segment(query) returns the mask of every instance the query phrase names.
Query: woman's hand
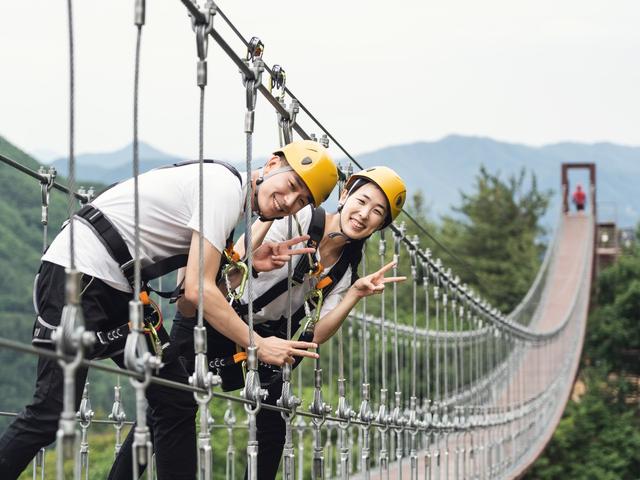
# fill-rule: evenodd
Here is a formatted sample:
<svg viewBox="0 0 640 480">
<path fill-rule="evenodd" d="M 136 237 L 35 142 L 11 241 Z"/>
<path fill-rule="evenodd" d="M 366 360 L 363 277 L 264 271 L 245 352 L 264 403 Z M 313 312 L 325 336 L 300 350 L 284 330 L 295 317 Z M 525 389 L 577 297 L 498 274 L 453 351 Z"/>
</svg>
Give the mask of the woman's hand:
<svg viewBox="0 0 640 480">
<path fill-rule="evenodd" d="M 284 266 L 288 261 L 292 255 L 298 255 L 314 253 L 316 249 L 307 247 L 295 249 L 291 249 L 290 247 L 299 243 L 307 241 L 310 237 L 307 234 L 302 236 L 298 236 L 286 241 L 278 243 L 274 242 L 265 242 L 253 252 L 253 266 L 256 271 L 261 272 L 267 272 Z"/>
<path fill-rule="evenodd" d="M 359 279 L 354 283 L 350 289 L 352 293 L 361 298 L 376 294 L 380 294 L 384 291 L 386 283 L 394 283 L 406 280 L 406 276 L 390 277 L 385 278 L 384 274 L 397 264 L 393 261 L 392 261 L 380 269 L 376 272 Z"/>
</svg>

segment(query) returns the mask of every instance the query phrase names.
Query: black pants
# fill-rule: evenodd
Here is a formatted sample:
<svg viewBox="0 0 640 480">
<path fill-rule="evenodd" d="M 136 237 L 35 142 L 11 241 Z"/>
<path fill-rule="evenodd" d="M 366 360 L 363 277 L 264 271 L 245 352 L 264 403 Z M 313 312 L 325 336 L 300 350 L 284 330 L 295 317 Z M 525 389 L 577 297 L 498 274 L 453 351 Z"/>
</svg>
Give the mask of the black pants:
<svg viewBox="0 0 640 480">
<path fill-rule="evenodd" d="M 62 408 L 63 390 L 63 374 L 56 360 L 41 357 L 38 362 L 36 386 L 33 399 L 10 425 L 0 440 L 0 478 L 4 480 L 17 478 L 26 467 L 39 449 L 54 441 Z M 147 398 L 151 412 L 158 423 L 154 428 L 154 446 L 157 456 L 158 479 L 194 479 L 196 466 L 195 424 L 180 421 L 188 416 L 187 412 L 195 412 L 196 406 L 191 393 L 158 386 L 151 384 L 147 390 Z M 128 320 L 128 305 L 131 295 L 114 289 L 97 279 L 86 275 L 82 279 L 82 290 L 81 301 L 86 329 L 95 331 L 112 329 Z M 58 326 L 64 305 L 65 275 L 64 268 L 44 261 L 42 265 L 36 290 L 39 314 L 48 324 Z M 161 377 L 185 382 L 186 374 L 181 364 L 175 360 L 171 361 L 172 347 L 166 350 L 167 364 L 160 372 Z M 75 408 L 78 409 L 87 373 L 87 369 L 79 368 L 76 374 Z M 86 355 L 90 358 L 109 354 L 111 349 L 118 350 L 125 344 L 123 339 L 123 344 L 106 347 L 99 346 Z M 118 464 L 116 469 L 127 470 L 130 479 L 132 472 L 131 461 L 128 465 Z M 123 368 L 122 354 L 112 357 L 116 364 Z"/>
<path fill-rule="evenodd" d="M 273 480 L 276 476 L 283 450 L 285 438 L 285 424 L 279 412 L 261 409 L 257 415 L 257 439 L 259 444 L 258 459 L 258 480 Z M 172 347 L 176 348 L 176 353 L 187 371 L 193 372 L 195 363 L 195 357 L 193 341 L 193 332 L 197 321 L 193 318 L 185 318 L 178 312 L 174 320 L 170 336 Z M 221 355 L 219 342 L 217 338 L 220 334 L 214 331 L 210 326 L 206 325 L 208 343 L 207 350 L 210 360 Z M 119 457 L 123 457 L 122 464 L 131 465 L 131 445 L 133 441 L 132 429 L 125 441 Z M 268 387 L 269 395 L 265 403 L 275 405 L 282 392 L 282 382 L 277 382 Z M 196 411 L 182 411 L 187 417 L 180 419 L 180 422 L 185 423 L 195 424 Z M 150 425 L 154 428 L 158 428 L 162 420 L 155 418 L 151 418 Z M 238 379 L 226 378 L 227 386 L 238 385 Z M 114 475 L 112 470 L 111 480 L 129 478 Z M 227 356 L 230 352 L 224 352 L 222 356 Z M 156 417 L 151 411 L 149 417 Z"/>
</svg>

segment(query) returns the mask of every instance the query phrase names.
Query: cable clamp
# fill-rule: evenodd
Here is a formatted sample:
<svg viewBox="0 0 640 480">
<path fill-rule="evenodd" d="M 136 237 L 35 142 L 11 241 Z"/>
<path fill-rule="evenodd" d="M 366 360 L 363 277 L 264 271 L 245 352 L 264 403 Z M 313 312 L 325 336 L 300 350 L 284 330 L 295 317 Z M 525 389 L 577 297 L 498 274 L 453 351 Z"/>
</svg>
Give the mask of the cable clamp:
<svg viewBox="0 0 640 480">
<path fill-rule="evenodd" d="M 95 196 L 95 192 L 94 187 L 90 187 L 86 190 L 82 185 L 78 190 L 77 195 L 80 197 L 79 202 L 82 207 L 89 203 L 93 200 Z"/>
<path fill-rule="evenodd" d="M 94 412 L 91 407 L 91 403 L 89 397 L 89 382 L 86 382 L 84 386 L 83 392 L 80 404 L 79 409 L 76 414 L 76 416 L 79 420 L 80 425 L 83 429 L 87 429 L 89 427 L 94 416 Z"/>
<path fill-rule="evenodd" d="M 327 415 L 331 413 L 332 407 L 326 403 L 324 401 L 322 393 L 322 369 L 318 368 L 314 368 L 314 390 L 313 399 L 309 407 L 310 413 L 322 418 L 313 418 L 312 421 L 317 428 L 320 428 L 325 421 Z"/>
<path fill-rule="evenodd" d="M 42 225 L 48 225 L 48 212 L 50 200 L 50 192 L 57 174 L 55 167 L 49 167 L 47 170 L 45 166 L 41 166 L 38 172 L 41 177 L 40 181 L 41 187 L 41 196 L 42 210 L 41 221 Z"/>
</svg>

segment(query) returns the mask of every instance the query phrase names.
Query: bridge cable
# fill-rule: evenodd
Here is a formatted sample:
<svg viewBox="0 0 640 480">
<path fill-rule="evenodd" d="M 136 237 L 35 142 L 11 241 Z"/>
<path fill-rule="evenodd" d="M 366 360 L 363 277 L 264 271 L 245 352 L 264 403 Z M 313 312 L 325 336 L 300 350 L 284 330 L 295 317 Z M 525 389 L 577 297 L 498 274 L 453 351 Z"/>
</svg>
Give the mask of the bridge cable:
<svg viewBox="0 0 640 480">
<path fill-rule="evenodd" d="M 211 441 L 211 428 L 213 421 L 210 412 L 209 405 L 212 398 L 212 389 L 221 383 L 220 377 L 209 370 L 207 351 L 207 333 L 204 323 L 204 217 L 205 213 L 204 204 L 204 129 L 205 93 L 207 84 L 208 68 L 207 60 L 208 50 L 208 36 L 213 28 L 213 23 L 216 12 L 216 5 L 211 1 L 207 1 L 199 8 L 202 17 L 191 16 L 191 20 L 196 39 L 197 60 L 196 65 L 196 83 L 199 89 L 198 134 L 198 225 L 199 232 L 198 241 L 198 295 L 197 324 L 194 328 L 194 350 L 195 358 L 194 371 L 189 380 L 191 384 L 205 390 L 205 394 L 194 393 L 194 399 L 198 405 L 200 427 L 197 444 L 197 472 L 199 480 L 205 480 L 211 477 L 213 469 L 213 457 Z"/>
<path fill-rule="evenodd" d="M 360 471 L 364 473 L 364 479 L 369 480 L 370 476 L 370 436 L 371 422 L 373 419 L 373 413 L 371 407 L 369 375 L 369 332 L 366 319 L 367 313 L 367 297 L 362 297 L 362 325 L 361 329 L 362 341 L 362 372 L 361 395 L 361 405 L 358 413 L 358 417 L 365 425 L 361 427 L 360 431 L 362 436 L 360 456 Z M 368 243 L 366 240 L 363 247 L 364 251 L 361 262 L 362 268 L 362 277 L 367 277 L 367 247 Z"/>
<path fill-rule="evenodd" d="M 410 430 L 410 475 L 412 479 L 417 479 L 418 473 L 417 439 L 418 429 L 423 425 L 418 421 L 417 402 L 417 374 L 418 362 L 417 355 L 418 351 L 417 344 L 417 296 L 419 278 L 417 252 L 419 249 L 419 239 L 417 235 L 414 235 L 409 252 L 412 283 L 412 322 L 411 357 L 411 394 L 409 408 L 409 416 L 407 420 L 407 425 Z"/>
<path fill-rule="evenodd" d="M 393 282 L 393 314 L 394 334 L 393 341 L 394 363 L 394 370 L 396 379 L 395 386 L 395 406 L 392 413 L 392 420 L 396 441 L 396 462 L 398 466 L 398 470 L 402 472 L 403 456 L 403 434 L 406 421 L 403 415 L 402 408 L 402 394 L 401 385 L 399 348 L 398 325 L 397 282 Z M 394 262 L 393 273 L 394 278 L 398 276 L 398 264 L 400 260 L 400 244 L 405 232 L 405 226 L 402 222 L 396 231 L 394 230 L 394 249 L 393 260 Z"/>
<path fill-rule="evenodd" d="M 282 368 L 282 383 L 281 396 L 277 401 L 277 405 L 288 409 L 291 413 L 280 413 L 285 423 L 285 442 L 283 452 L 283 480 L 293 480 L 295 475 L 295 455 L 293 439 L 292 421 L 295 416 L 297 407 L 301 405 L 301 400 L 293 394 L 293 388 L 291 378 L 293 366 L 286 361 Z M 287 307 L 286 336 L 287 340 L 291 340 L 292 332 L 292 284 L 293 268 L 292 260 L 290 256 L 287 262 Z M 285 107 L 284 88 L 286 84 L 286 74 L 283 68 L 279 67 L 272 72 L 270 82 L 271 90 L 275 89 L 281 93 L 276 96 L 281 104 Z M 277 112 L 277 119 L 280 143 L 281 148 L 290 143 L 292 136 L 291 122 L 285 119 Z M 288 215 L 287 220 L 287 240 L 291 240 L 293 236 L 293 215 Z"/>
<path fill-rule="evenodd" d="M 143 305 L 141 299 L 141 291 L 142 283 L 140 259 L 141 242 L 140 237 L 139 150 L 139 135 L 138 131 L 140 60 L 142 30 L 145 23 L 146 9 L 145 0 L 136 0 L 134 10 L 134 24 L 136 28 L 136 37 L 134 79 L 133 112 L 133 163 L 134 197 L 134 278 L 133 298 L 129 303 L 129 313 L 131 330 L 126 339 L 124 354 L 124 361 L 127 368 L 144 376 L 143 381 L 130 377 L 130 382 L 135 391 L 136 419 L 132 449 L 133 477 L 139 478 L 142 468 L 146 468 L 146 478 L 152 480 L 153 449 L 149 427 L 147 425 L 147 412 L 146 389 L 151 380 L 153 370 L 157 371 L 161 366 L 161 356 L 162 347 L 155 342 L 155 355 L 150 354 L 145 337 L 143 319 Z"/>
<path fill-rule="evenodd" d="M 72 452 L 79 438 L 75 420 L 76 411 L 75 406 L 76 371 L 84 357 L 85 349 L 91 346 L 95 338 L 91 332 L 85 331 L 83 313 L 80 305 L 81 277 L 75 266 L 74 221 L 73 217 L 74 209 L 73 195 L 68 196 L 69 229 L 70 237 L 69 243 L 70 267 L 66 275 L 65 300 L 59 326 L 56 330 L 53 340 L 58 354 L 73 355 L 73 360 L 60 359 L 59 364 L 63 371 L 64 382 L 63 387 L 63 405 L 57 433 L 57 455 L 56 470 L 58 479 L 64 478 L 64 461 L 73 455 L 75 479 L 80 477 L 79 461 Z M 75 84 L 73 19 L 72 0 L 67 0 L 67 8 L 69 51 L 69 173 L 70 191 L 75 190 L 75 156 L 74 152 L 75 134 Z"/>
<path fill-rule="evenodd" d="M 247 349 L 247 370 L 243 394 L 246 399 L 255 402 L 255 407 L 244 405 L 249 421 L 249 437 L 247 445 L 248 467 L 248 480 L 256 480 L 258 475 L 257 468 L 258 443 L 257 438 L 256 416 L 261 407 L 262 400 L 266 398 L 268 392 L 261 387 L 258 371 L 258 364 L 257 349 L 254 337 L 252 276 L 249 275 L 247 284 L 248 308 L 249 345 Z M 262 57 L 264 46 L 256 36 L 252 40 L 247 50 L 247 55 L 244 63 L 248 70 L 242 72 L 246 93 L 246 107 L 244 129 L 246 136 L 246 165 L 247 175 L 251 176 L 252 166 L 252 137 L 254 126 L 256 99 L 256 94 L 264 68 Z M 252 271 L 252 203 L 255 194 L 252 183 L 249 183 L 245 203 L 245 241 L 246 263 L 248 270 Z"/>
</svg>

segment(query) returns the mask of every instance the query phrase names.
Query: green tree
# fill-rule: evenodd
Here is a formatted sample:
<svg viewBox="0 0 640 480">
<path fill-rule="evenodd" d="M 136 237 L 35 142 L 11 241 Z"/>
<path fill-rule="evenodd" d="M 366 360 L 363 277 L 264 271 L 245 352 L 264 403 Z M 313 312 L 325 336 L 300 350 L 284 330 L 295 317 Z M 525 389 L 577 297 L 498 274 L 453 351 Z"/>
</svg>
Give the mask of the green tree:
<svg viewBox="0 0 640 480">
<path fill-rule="evenodd" d="M 510 312 L 525 295 L 537 272 L 544 247 L 539 240 L 544 231 L 539 222 L 548 205 L 551 192 L 538 191 L 536 177 L 532 172 L 529 177 L 524 169 L 518 174 L 503 180 L 499 174 L 491 174 L 483 166 L 476 178 L 474 191 L 469 194 L 461 193 L 461 203 L 455 210 L 458 215 L 446 216 L 443 220 L 442 236 L 450 248 L 471 267 L 457 271 L 462 280 L 474 286 L 480 294 L 503 312 Z"/>
</svg>

